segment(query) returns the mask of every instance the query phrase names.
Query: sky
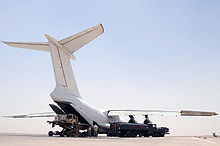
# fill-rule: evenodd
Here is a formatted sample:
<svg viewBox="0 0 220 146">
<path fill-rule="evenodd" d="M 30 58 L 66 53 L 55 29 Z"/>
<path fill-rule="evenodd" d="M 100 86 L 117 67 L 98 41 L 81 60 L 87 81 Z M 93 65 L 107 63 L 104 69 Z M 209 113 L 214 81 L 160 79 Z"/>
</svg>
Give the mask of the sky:
<svg viewBox="0 0 220 146">
<path fill-rule="evenodd" d="M 72 61 L 73 71 L 82 97 L 89 103 L 99 109 L 105 110 L 112 109 L 132 109 L 197 110 L 220 112 L 220 2 L 216 0 L 185 0 L 181 1 L 171 0 L 141 0 L 131 1 L 123 0 L 119 1 L 115 0 L 110 1 L 100 0 L 91 1 L 87 0 L 76 1 L 40 0 L 36 1 L 30 0 L 11 1 L 0 0 L 1 4 L 0 22 L 0 40 L 11 41 L 43 42 L 47 41 L 44 35 L 46 33 L 59 40 L 96 25 L 102 23 L 105 30 L 103 34 L 76 52 L 77 61 Z M 51 111 L 48 104 L 53 102 L 50 95 L 55 86 L 55 81 L 50 54 L 45 52 L 15 48 L 0 43 L 0 101 L 0 115 L 22 114 Z M 215 132 L 220 135 L 220 117 L 200 117 L 150 116 L 151 120 L 161 126 L 166 126 L 170 128 L 170 135 L 209 135 Z M 8 119 L 0 117 L 0 132 L 19 133 L 47 133 L 52 127 L 47 122 L 48 118 L 28 119 Z M 136 116 L 140 123 L 145 118 Z"/>
</svg>

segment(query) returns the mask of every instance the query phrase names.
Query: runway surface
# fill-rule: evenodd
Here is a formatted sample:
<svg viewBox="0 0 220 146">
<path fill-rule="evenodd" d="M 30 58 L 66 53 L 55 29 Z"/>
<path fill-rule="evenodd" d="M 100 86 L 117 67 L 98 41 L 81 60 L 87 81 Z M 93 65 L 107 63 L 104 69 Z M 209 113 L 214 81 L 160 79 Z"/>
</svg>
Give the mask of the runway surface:
<svg viewBox="0 0 220 146">
<path fill-rule="evenodd" d="M 0 133 L 0 146 L 74 146 L 72 145 L 79 146 L 143 146 L 196 146 L 220 146 L 220 139 L 219 137 L 217 138 L 209 136 L 179 136 L 173 137 L 175 136 L 169 136 L 162 138 L 114 138 L 102 136 L 100 136 L 97 138 L 79 138 L 57 137 L 48 137 L 47 135 L 27 134 L 12 134 Z"/>
</svg>

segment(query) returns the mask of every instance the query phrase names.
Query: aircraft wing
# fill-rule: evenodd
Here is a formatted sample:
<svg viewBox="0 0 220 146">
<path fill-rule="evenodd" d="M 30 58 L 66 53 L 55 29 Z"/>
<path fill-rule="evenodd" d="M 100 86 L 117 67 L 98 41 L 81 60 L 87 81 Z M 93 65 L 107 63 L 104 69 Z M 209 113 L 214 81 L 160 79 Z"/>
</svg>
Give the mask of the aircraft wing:
<svg viewBox="0 0 220 146">
<path fill-rule="evenodd" d="M 219 114 L 215 112 L 198 111 L 194 111 L 186 110 L 181 110 L 180 112 L 182 117 L 183 116 L 215 116 Z"/>
<path fill-rule="evenodd" d="M 45 117 L 54 117 L 57 115 L 53 112 L 45 112 L 43 113 L 36 113 L 28 114 L 16 115 L 12 115 L 4 116 L 2 117 L 11 118 L 30 118 Z"/>
<path fill-rule="evenodd" d="M 175 111 L 158 110 L 109 110 L 105 112 L 108 115 L 114 114 L 118 114 L 122 113 L 120 114 L 131 115 L 162 115 L 173 114 L 177 115 L 180 114 L 182 116 L 215 116 L 219 114 L 215 112 L 198 111 L 187 110 Z"/>
</svg>

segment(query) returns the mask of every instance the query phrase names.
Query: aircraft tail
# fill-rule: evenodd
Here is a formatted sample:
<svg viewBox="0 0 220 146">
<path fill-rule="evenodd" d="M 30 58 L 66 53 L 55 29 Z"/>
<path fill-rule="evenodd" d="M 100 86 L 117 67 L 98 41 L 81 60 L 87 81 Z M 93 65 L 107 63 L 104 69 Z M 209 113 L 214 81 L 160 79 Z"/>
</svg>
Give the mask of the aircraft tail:
<svg viewBox="0 0 220 146">
<path fill-rule="evenodd" d="M 46 34 L 45 35 L 48 40 L 48 42 L 2 42 L 10 46 L 14 47 L 30 49 L 38 50 L 43 51 L 49 51 L 51 54 L 53 65 L 55 76 L 57 86 L 58 85 L 60 85 L 69 89 L 74 96 L 80 97 L 79 91 L 74 77 L 70 61 L 70 58 L 75 60 L 75 56 L 71 53 L 73 53 L 83 46 L 97 37 L 103 33 L 104 31 L 102 24 L 101 24 L 71 36 L 59 41 L 56 40 L 50 36 Z"/>
</svg>

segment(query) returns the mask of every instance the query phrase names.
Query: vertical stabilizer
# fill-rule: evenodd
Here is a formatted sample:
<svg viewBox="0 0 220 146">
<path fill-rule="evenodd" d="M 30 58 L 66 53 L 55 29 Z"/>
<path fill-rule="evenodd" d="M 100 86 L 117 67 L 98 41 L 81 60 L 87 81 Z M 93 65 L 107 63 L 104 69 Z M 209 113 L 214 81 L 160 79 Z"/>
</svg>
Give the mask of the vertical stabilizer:
<svg viewBox="0 0 220 146">
<path fill-rule="evenodd" d="M 70 53 L 57 41 L 55 39 L 48 35 L 45 35 L 48 40 L 52 59 L 55 76 L 56 82 L 56 84 L 61 85 L 70 89 L 70 90 L 74 96 L 80 97 L 79 91 L 74 77 L 70 61 Z"/>
</svg>

